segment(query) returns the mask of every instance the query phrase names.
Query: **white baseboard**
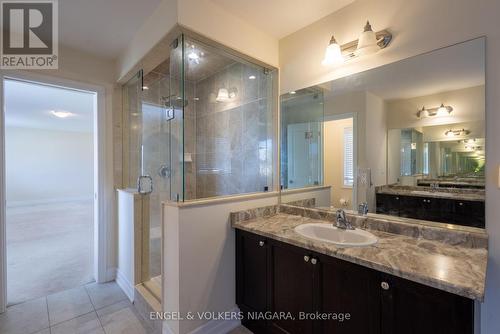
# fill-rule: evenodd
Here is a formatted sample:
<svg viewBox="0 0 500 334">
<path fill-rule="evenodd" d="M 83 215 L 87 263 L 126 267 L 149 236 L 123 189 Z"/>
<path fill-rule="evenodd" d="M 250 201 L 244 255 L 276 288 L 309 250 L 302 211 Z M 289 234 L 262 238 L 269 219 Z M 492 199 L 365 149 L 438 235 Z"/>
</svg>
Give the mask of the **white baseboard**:
<svg viewBox="0 0 500 334">
<path fill-rule="evenodd" d="M 115 268 L 108 268 L 105 274 L 105 282 L 110 282 L 116 280 L 117 276 L 117 269 Z"/>
<path fill-rule="evenodd" d="M 134 300 L 134 287 L 130 281 L 121 273 L 119 269 L 117 270 L 116 271 L 116 282 L 124 292 L 132 303 Z"/>
</svg>

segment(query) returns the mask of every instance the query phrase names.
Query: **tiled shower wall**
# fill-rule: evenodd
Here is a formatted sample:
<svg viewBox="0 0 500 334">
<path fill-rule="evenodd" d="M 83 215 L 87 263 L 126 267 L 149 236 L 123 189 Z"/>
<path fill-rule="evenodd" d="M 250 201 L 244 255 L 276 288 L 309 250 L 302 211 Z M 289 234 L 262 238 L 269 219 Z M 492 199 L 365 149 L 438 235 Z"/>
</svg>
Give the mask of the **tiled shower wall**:
<svg viewBox="0 0 500 334">
<path fill-rule="evenodd" d="M 186 149 L 192 144 L 190 140 L 195 139 L 195 152 L 184 151 L 192 154 L 194 163 L 186 163 L 186 175 L 187 189 L 196 189 L 195 194 L 188 192 L 186 199 L 190 199 L 264 191 L 272 188 L 272 142 L 273 120 L 271 100 L 272 86 L 271 74 L 266 74 L 262 69 L 240 63 L 233 63 L 217 73 L 196 82 L 194 92 L 195 119 L 185 122 Z M 225 88 L 236 95 L 231 100 L 217 103 L 216 98 L 219 88 Z M 196 135 L 192 136 L 190 130 L 192 121 L 195 122 Z M 191 172 L 193 168 L 190 164 L 195 164 L 196 175 Z M 195 187 L 189 185 L 195 181 Z"/>
</svg>

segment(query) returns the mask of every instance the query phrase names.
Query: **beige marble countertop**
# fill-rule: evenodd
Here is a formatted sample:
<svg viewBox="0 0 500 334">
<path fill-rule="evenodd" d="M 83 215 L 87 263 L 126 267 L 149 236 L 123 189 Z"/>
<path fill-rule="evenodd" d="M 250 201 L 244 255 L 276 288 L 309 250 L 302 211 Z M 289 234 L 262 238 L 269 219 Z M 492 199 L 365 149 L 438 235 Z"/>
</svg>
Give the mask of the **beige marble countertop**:
<svg viewBox="0 0 500 334">
<path fill-rule="evenodd" d="M 379 238 L 378 242 L 374 245 L 366 247 L 340 247 L 333 244 L 311 240 L 303 237 L 294 231 L 295 226 L 308 223 L 329 222 L 301 216 L 281 213 L 270 216 L 253 218 L 248 220 L 232 221 L 232 227 L 247 231 L 323 254 L 358 264 L 446 291 L 472 299 L 482 301 L 484 297 L 486 268 L 488 252 L 486 248 L 472 248 L 452 245 L 425 239 L 373 230 L 369 231 Z"/>
</svg>

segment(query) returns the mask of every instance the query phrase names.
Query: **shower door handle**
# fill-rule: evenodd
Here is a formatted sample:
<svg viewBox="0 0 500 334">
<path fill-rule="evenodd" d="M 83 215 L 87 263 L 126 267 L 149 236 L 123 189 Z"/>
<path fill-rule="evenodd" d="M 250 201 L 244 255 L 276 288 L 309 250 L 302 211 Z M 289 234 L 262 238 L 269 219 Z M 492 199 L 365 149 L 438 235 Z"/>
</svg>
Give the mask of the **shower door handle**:
<svg viewBox="0 0 500 334">
<path fill-rule="evenodd" d="M 166 120 L 167 122 L 173 120 L 175 117 L 175 108 L 173 107 L 167 107 L 165 110 Z"/>
<path fill-rule="evenodd" d="M 149 175 L 142 175 L 138 177 L 137 183 L 138 193 L 141 194 L 149 194 L 153 192 L 153 180 L 151 176 Z M 146 184 L 144 183 L 149 184 L 149 189 L 145 189 L 144 185 Z"/>
</svg>

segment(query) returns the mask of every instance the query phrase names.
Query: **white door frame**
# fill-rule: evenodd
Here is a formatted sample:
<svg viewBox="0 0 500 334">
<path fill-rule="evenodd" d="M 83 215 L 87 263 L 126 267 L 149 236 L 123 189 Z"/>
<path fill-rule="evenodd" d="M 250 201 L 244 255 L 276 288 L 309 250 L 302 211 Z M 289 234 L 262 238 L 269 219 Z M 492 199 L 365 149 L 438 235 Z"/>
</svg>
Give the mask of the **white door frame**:
<svg viewBox="0 0 500 334">
<path fill-rule="evenodd" d="M 0 118 L 0 240 L 0 314 L 6 310 L 7 300 L 7 265 L 6 224 L 5 210 L 6 206 L 5 187 L 5 112 L 4 89 L 4 79 L 10 79 L 19 80 L 94 92 L 96 96 L 94 110 L 94 278 L 99 283 L 109 281 L 107 270 L 108 246 L 108 228 L 107 223 L 108 211 L 113 209 L 107 205 L 105 187 L 109 178 L 106 174 L 107 170 L 106 151 L 107 146 L 106 137 L 105 87 L 70 80 L 24 71 L 6 71 L 0 73 L 0 103 L 1 107 Z"/>
</svg>

